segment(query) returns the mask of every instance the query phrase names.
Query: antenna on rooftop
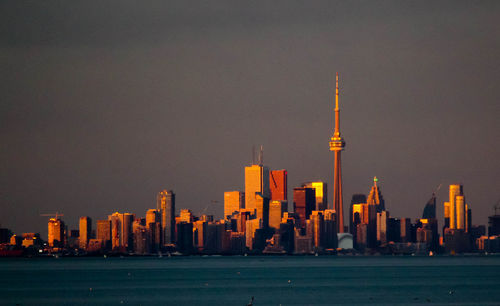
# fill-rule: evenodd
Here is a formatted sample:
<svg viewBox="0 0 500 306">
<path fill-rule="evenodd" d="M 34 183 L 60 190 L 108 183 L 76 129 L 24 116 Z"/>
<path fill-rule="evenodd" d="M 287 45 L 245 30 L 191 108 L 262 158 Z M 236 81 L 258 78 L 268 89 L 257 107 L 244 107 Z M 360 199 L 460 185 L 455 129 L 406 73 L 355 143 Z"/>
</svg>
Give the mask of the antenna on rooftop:
<svg viewBox="0 0 500 306">
<path fill-rule="evenodd" d="M 261 144 L 260 148 L 259 157 L 259 165 L 262 166 L 263 164 L 263 147 Z"/>
</svg>

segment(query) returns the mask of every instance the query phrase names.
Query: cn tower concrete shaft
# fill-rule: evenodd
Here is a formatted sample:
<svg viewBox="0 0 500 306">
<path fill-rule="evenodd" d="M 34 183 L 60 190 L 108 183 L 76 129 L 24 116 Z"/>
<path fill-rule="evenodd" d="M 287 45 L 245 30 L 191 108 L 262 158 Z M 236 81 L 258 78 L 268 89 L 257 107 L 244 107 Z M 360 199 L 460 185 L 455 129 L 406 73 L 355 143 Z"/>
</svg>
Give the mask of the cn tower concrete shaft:
<svg viewBox="0 0 500 306">
<path fill-rule="evenodd" d="M 341 151 L 345 148 L 345 143 L 344 139 L 340 136 L 339 93 L 339 89 L 338 85 L 339 81 L 338 72 L 336 78 L 336 87 L 335 110 L 335 125 L 334 134 L 331 138 L 330 145 L 330 151 L 333 151 L 335 155 L 334 164 L 333 205 L 337 215 L 337 229 L 338 233 L 343 233 L 344 231 L 343 205 L 342 190 L 341 161 Z"/>
</svg>

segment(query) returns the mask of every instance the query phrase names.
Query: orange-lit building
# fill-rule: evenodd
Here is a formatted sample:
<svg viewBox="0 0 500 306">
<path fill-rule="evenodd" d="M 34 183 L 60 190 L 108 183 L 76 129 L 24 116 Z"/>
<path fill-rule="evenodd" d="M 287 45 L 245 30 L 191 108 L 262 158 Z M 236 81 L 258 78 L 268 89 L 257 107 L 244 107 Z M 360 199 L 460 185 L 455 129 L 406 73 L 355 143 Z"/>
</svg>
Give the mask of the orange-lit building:
<svg viewBox="0 0 500 306">
<path fill-rule="evenodd" d="M 285 201 L 284 201 L 275 200 L 270 202 L 269 207 L 269 226 L 275 229 L 279 229 L 283 213 L 287 211 L 287 207 L 286 206 L 287 202 Z"/>
<path fill-rule="evenodd" d="M 80 217 L 79 222 L 79 245 L 81 249 L 86 249 L 88 245 L 89 240 L 93 237 L 91 237 L 92 229 L 92 222 L 90 217 L 86 216 L 82 217 Z"/>
<path fill-rule="evenodd" d="M 232 217 L 231 216 L 234 212 L 238 212 L 242 209 L 244 208 L 245 202 L 245 193 L 240 191 L 227 191 L 229 192 L 224 192 L 224 218 Z"/>
<path fill-rule="evenodd" d="M 48 224 L 48 243 L 50 247 L 64 247 L 65 237 L 64 238 L 65 227 L 64 223 L 61 219 L 57 218 L 50 218 Z"/>
<path fill-rule="evenodd" d="M 283 169 L 284 170 L 271 170 L 269 174 L 270 201 L 287 201 L 287 171 Z"/>
<path fill-rule="evenodd" d="M 315 203 L 315 210 L 324 210 L 328 208 L 327 195 L 327 184 L 324 182 L 318 181 L 314 181 L 316 182 L 308 182 L 303 184 L 302 187 L 306 187 L 315 189 L 316 202 Z"/>
</svg>

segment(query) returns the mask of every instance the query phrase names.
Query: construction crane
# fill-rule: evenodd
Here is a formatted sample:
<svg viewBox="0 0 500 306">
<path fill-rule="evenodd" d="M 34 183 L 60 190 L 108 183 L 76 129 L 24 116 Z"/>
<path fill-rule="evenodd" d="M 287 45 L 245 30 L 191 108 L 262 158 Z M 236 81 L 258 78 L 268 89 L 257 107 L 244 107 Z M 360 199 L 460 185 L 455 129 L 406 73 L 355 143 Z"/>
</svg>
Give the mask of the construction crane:
<svg viewBox="0 0 500 306">
<path fill-rule="evenodd" d="M 51 217 L 55 217 L 55 219 L 59 219 L 60 216 L 64 216 L 64 214 L 57 212 L 51 214 L 50 213 L 48 214 L 40 214 L 40 216 Z"/>
<path fill-rule="evenodd" d="M 220 202 L 216 200 L 212 200 L 211 199 L 210 204 L 207 205 L 203 210 L 201 214 L 202 215 L 203 215 L 207 212 L 206 211 L 210 205 L 220 203 Z"/>
</svg>

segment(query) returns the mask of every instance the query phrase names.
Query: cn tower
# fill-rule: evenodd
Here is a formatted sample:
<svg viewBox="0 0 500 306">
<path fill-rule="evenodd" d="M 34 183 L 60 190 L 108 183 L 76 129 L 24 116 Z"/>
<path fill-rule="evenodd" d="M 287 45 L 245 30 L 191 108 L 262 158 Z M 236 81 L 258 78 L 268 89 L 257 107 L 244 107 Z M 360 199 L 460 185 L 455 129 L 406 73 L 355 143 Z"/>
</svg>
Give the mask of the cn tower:
<svg viewBox="0 0 500 306">
<path fill-rule="evenodd" d="M 333 151 L 335 155 L 334 166 L 334 174 L 333 197 L 333 208 L 335 209 L 337 216 L 337 229 L 338 233 L 344 233 L 343 202 L 342 194 L 341 163 L 341 151 L 344 149 L 345 145 L 344 139 L 340 136 L 339 107 L 339 85 L 338 87 L 339 77 L 337 72 L 336 77 L 336 85 L 335 108 L 335 127 L 333 137 L 332 136 L 329 143 L 330 147 L 330 151 Z"/>
</svg>

